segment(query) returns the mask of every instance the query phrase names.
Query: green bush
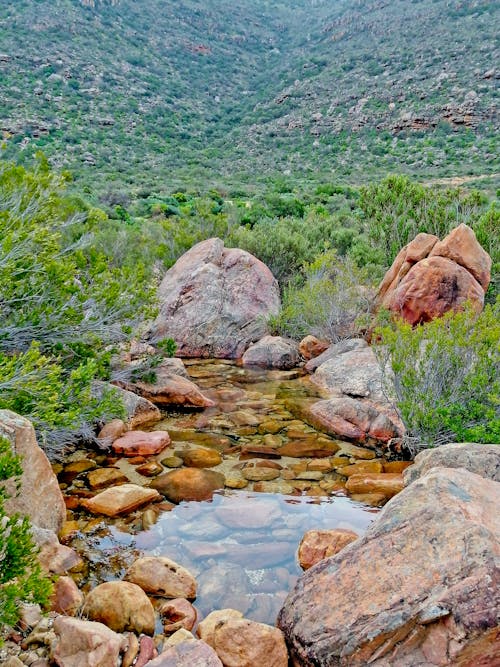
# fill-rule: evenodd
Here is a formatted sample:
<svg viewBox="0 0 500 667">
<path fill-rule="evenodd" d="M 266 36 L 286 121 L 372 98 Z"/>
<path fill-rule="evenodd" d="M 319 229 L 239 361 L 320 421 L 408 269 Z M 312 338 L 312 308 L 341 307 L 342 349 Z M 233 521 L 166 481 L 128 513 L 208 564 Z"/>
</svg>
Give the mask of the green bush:
<svg viewBox="0 0 500 667">
<path fill-rule="evenodd" d="M 464 442 L 500 443 L 500 299 L 495 305 L 487 305 L 481 314 L 476 316 L 470 307 L 461 312 L 450 312 L 443 317 L 413 328 L 402 320 L 380 327 L 376 332 L 381 342 L 374 347 L 388 381 L 392 398 L 406 428 L 406 442 L 411 451 L 455 441 Z"/>
<path fill-rule="evenodd" d="M 306 335 L 311 334 L 334 343 L 344 338 L 359 336 L 364 328 L 368 326 L 372 304 L 373 291 L 367 284 L 367 274 L 349 258 L 339 258 L 333 250 L 321 255 L 313 262 L 305 267 L 305 282 L 300 286 L 289 285 L 284 291 L 282 311 L 278 317 L 271 319 L 270 325 L 275 332 L 298 340 Z"/>
<path fill-rule="evenodd" d="M 5 512 L 5 502 L 9 497 L 5 483 L 9 479 L 11 484 L 19 481 L 22 471 L 19 457 L 13 455 L 10 442 L 5 437 L 0 437 L 0 635 L 8 627 L 14 626 L 19 618 L 19 606 L 22 602 L 46 604 L 52 590 L 51 582 L 44 576 L 37 558 L 37 549 L 31 537 L 29 520 L 16 515 L 8 517 Z"/>
</svg>

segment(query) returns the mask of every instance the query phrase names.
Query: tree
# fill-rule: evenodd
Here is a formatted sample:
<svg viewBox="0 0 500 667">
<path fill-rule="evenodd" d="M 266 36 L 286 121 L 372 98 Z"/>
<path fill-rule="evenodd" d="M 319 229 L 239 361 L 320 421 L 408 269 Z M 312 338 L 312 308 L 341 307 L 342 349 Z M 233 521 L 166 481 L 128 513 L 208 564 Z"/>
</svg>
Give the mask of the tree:
<svg viewBox="0 0 500 667">
<path fill-rule="evenodd" d="M 5 512 L 5 502 L 9 496 L 5 484 L 7 480 L 18 481 L 22 472 L 20 459 L 12 453 L 11 444 L 6 438 L 0 436 L 0 633 L 4 630 L 6 626 L 14 626 L 19 618 L 19 604 L 23 602 L 46 604 L 52 590 L 51 582 L 42 572 L 41 567 L 37 559 L 37 549 L 31 536 L 29 519 L 16 515 L 8 517 Z"/>
</svg>

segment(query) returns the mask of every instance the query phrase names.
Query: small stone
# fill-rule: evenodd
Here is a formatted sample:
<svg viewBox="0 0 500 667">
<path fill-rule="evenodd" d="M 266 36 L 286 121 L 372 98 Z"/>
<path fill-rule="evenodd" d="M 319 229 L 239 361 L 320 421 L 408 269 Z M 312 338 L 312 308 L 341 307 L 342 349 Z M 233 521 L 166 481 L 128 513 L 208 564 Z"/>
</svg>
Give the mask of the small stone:
<svg viewBox="0 0 500 667">
<path fill-rule="evenodd" d="M 54 590 L 50 600 L 51 610 L 69 616 L 76 616 L 84 601 L 83 595 L 72 578 L 67 576 L 63 576 L 58 578 L 54 585 Z"/>
<path fill-rule="evenodd" d="M 79 474 L 90 470 L 94 470 L 97 466 L 96 462 L 92 460 L 86 459 L 80 459 L 80 460 L 68 463 L 64 468 L 64 473 L 74 473 Z"/>
<path fill-rule="evenodd" d="M 382 473 L 382 462 L 375 460 L 370 460 L 368 461 L 363 461 L 357 462 L 353 464 L 342 467 L 341 472 L 342 476 L 350 477 L 355 474 L 372 473 Z"/>
<path fill-rule="evenodd" d="M 112 485 L 117 485 L 129 482 L 130 481 L 119 469 L 113 468 L 99 468 L 89 473 L 87 476 L 88 483 L 91 489 L 97 490 Z"/>
<path fill-rule="evenodd" d="M 175 646 L 183 642 L 188 641 L 196 641 L 196 639 L 191 632 L 184 628 L 180 628 L 168 637 L 166 639 L 163 645 L 167 647 L 171 646 Z"/>
<path fill-rule="evenodd" d="M 189 631 L 194 627 L 197 617 L 196 609 L 186 599 L 180 598 L 176 598 L 162 604 L 159 610 L 160 616 L 162 621 L 165 633 L 169 634 L 180 629 L 181 627 Z"/>
<path fill-rule="evenodd" d="M 380 493 L 354 493 L 350 495 L 351 500 L 375 507 L 379 507 L 383 505 L 387 502 L 387 495 Z"/>
<path fill-rule="evenodd" d="M 147 456 L 157 454 L 170 444 L 170 437 L 167 431 L 157 431 L 148 432 L 138 431 L 130 431 L 113 443 L 112 448 L 116 453 L 126 456 L 131 456 L 142 455 Z"/>
<path fill-rule="evenodd" d="M 90 499 L 82 500 L 80 503 L 90 511 L 97 514 L 102 514 L 113 517 L 119 514 L 130 512 L 147 503 L 155 500 L 160 499 L 160 494 L 154 489 L 146 489 L 134 484 L 125 484 L 121 486 L 109 488 Z"/>
<path fill-rule="evenodd" d="M 346 484 L 346 488 L 349 492 L 354 494 L 365 493 L 381 493 L 390 498 L 400 492 L 404 487 L 403 476 L 399 473 L 367 473 L 363 474 L 354 474 L 348 480 Z"/>
<path fill-rule="evenodd" d="M 223 609 L 221 610 L 217 610 L 210 613 L 198 624 L 197 631 L 198 637 L 209 645 L 213 647 L 215 642 L 214 637 L 215 630 L 218 624 L 222 622 L 226 622 L 231 619 L 242 619 L 243 615 L 240 611 L 233 609 Z"/>
<path fill-rule="evenodd" d="M 253 467 L 246 467 L 242 470 L 242 474 L 244 478 L 250 481 L 268 481 L 276 479 L 280 476 L 280 471 L 273 468 L 252 466 Z"/>
<path fill-rule="evenodd" d="M 141 465 L 136 468 L 136 472 L 146 477 L 153 477 L 163 472 L 163 468 L 160 464 L 155 461 L 151 461 L 153 462 L 148 462 Z"/>
<path fill-rule="evenodd" d="M 183 459 L 177 456 L 171 456 L 165 458 L 161 460 L 161 464 L 166 467 L 171 468 L 179 468 L 183 466 Z"/>
<path fill-rule="evenodd" d="M 123 435 L 128 429 L 126 424 L 120 419 L 113 419 L 102 428 L 97 436 L 98 440 L 103 440 L 108 441 L 110 445 L 117 439 Z"/>
<path fill-rule="evenodd" d="M 208 449 L 198 448 L 176 453 L 176 455 L 180 457 L 186 466 L 196 468 L 210 468 L 218 465 L 222 462 L 222 458 L 218 451 Z"/>
<path fill-rule="evenodd" d="M 124 655 L 122 659 L 122 663 L 121 667 L 132 667 L 133 664 L 139 652 L 139 641 L 137 637 L 134 633 L 127 633 L 126 638 L 128 645 Z"/>
<path fill-rule="evenodd" d="M 233 489 L 242 489 L 248 486 L 248 480 L 241 478 L 231 477 L 227 478 L 227 476 L 225 482 L 225 487 Z"/>
<path fill-rule="evenodd" d="M 358 535 L 352 531 L 340 529 L 332 530 L 311 530 L 306 532 L 299 545 L 298 557 L 300 566 L 305 570 L 323 559 L 334 555 L 341 551 L 345 546 L 358 538 Z"/>
</svg>

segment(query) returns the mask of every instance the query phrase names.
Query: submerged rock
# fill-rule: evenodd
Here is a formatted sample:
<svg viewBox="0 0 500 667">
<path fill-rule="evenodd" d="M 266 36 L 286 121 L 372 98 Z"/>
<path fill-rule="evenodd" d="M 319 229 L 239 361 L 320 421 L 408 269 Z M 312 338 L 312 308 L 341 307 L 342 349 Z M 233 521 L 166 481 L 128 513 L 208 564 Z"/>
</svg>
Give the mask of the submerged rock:
<svg viewBox="0 0 500 667">
<path fill-rule="evenodd" d="M 211 470 L 194 468 L 180 468 L 160 475 L 151 482 L 152 489 L 156 489 L 172 502 L 178 503 L 184 500 L 193 500 L 198 501 L 209 500 L 216 490 L 224 488 L 225 479 L 223 474 Z"/>
<path fill-rule="evenodd" d="M 299 563 L 303 570 L 307 570 L 321 560 L 337 554 L 346 546 L 360 537 L 352 531 L 341 529 L 333 529 L 331 530 L 310 530 L 305 533 L 300 543 L 298 553 Z"/>
<path fill-rule="evenodd" d="M 294 660 L 303 667 L 363 667 L 369 664 L 375 667 L 398 667 L 462 665 L 493 665 L 499 652 L 497 643 L 499 596 L 498 546 L 500 534 L 499 516 L 496 510 L 500 499 L 500 484 L 463 470 L 435 468 L 406 488 L 387 504 L 365 535 L 343 549 L 337 556 L 321 561 L 302 576 L 280 612 L 278 625 L 284 632 Z"/>
<path fill-rule="evenodd" d="M 178 356 L 192 357 L 239 358 L 250 344 L 267 334 L 266 320 L 270 315 L 279 313 L 280 301 L 278 284 L 269 269 L 259 260 L 245 251 L 238 249 L 226 249 L 221 239 L 213 238 L 197 244 L 184 254 L 166 274 L 159 288 L 160 313 L 150 332 L 150 337 L 152 341 L 170 337 L 176 341 Z"/>
<path fill-rule="evenodd" d="M 162 557 L 144 557 L 136 560 L 126 573 L 125 579 L 139 586 L 148 593 L 169 598 L 179 598 L 194 599 L 196 595 L 196 581 L 189 571 L 168 558 Z"/>
</svg>

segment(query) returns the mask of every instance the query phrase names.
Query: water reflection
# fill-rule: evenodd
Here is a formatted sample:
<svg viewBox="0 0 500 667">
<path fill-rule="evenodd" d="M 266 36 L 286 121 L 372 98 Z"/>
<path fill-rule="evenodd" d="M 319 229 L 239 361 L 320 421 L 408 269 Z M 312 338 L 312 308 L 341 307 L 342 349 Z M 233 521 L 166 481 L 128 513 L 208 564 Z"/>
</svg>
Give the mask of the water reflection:
<svg viewBox="0 0 500 667">
<path fill-rule="evenodd" d="M 211 502 L 183 502 L 171 511 L 160 514 L 155 524 L 148 529 L 135 532 L 133 524 L 126 526 L 118 523 L 96 531 L 90 540 L 86 538 L 86 557 L 90 567 L 89 586 L 103 580 L 120 577 L 131 562 L 140 555 L 167 556 L 190 570 L 198 581 L 198 595 L 195 605 L 201 618 L 214 609 L 235 608 L 251 619 L 272 624 L 287 594 L 291 589 L 301 571 L 296 556 L 298 545 L 304 533 L 311 529 L 346 528 L 362 535 L 378 511 L 344 497 L 321 498 L 293 497 L 262 493 L 229 492 L 214 495 Z"/>
</svg>

